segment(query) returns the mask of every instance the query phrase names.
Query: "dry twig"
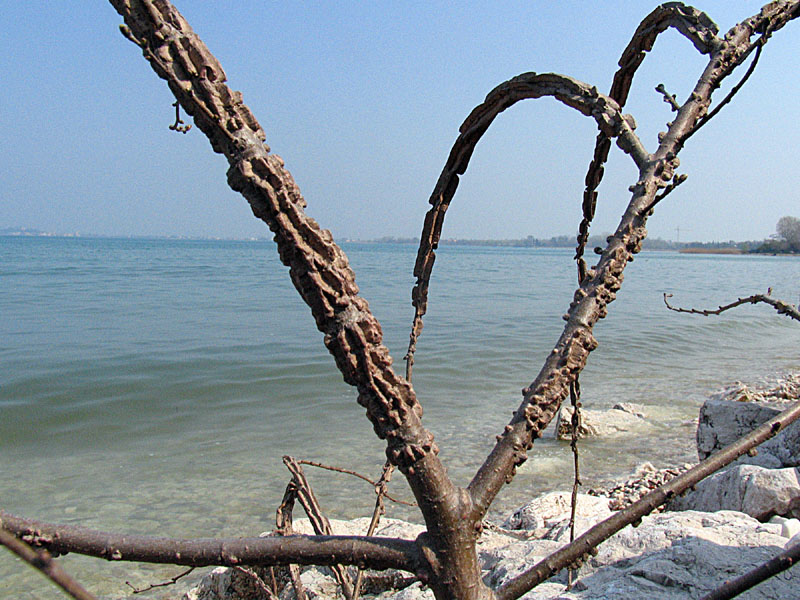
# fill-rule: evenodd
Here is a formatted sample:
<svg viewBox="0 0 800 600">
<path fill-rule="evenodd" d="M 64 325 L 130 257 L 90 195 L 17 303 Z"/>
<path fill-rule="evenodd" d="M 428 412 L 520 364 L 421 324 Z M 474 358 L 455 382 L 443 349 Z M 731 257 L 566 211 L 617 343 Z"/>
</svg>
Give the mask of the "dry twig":
<svg viewBox="0 0 800 600">
<path fill-rule="evenodd" d="M 157 588 L 170 586 L 176 584 L 178 580 L 188 575 L 194 571 L 196 567 L 190 567 L 190 568 L 171 578 L 167 581 L 149 585 L 145 588 L 138 588 L 132 585 L 129 581 L 125 581 L 125 584 L 131 588 L 133 594 L 138 594 Z"/>
<path fill-rule="evenodd" d="M 656 86 L 655 90 L 659 92 L 664 98 L 664 102 L 670 104 L 672 111 L 675 112 L 679 111 L 681 107 L 680 103 L 677 102 L 675 95 L 669 94 L 662 82 Z"/>
<path fill-rule="evenodd" d="M 664 302 L 669 310 L 681 313 L 694 314 L 705 316 L 716 315 L 741 305 L 748 304 L 765 303 L 771 305 L 779 314 L 787 316 L 795 320 L 800 321 L 800 312 L 797 307 L 781 300 L 778 300 L 770 297 L 771 291 L 771 287 L 766 294 L 757 294 L 743 298 L 738 298 L 737 300 L 726 305 L 720 306 L 716 309 L 688 309 L 672 306 L 667 300 L 674 295 L 665 293 L 663 295 Z"/>
<path fill-rule="evenodd" d="M 297 460 L 297 464 L 312 466 L 326 470 L 351 475 L 361 479 L 366 482 L 375 487 L 380 485 L 380 480 L 376 482 L 364 475 L 354 471 L 339 467 L 328 465 L 314 461 L 304 460 Z M 409 502 L 395 498 L 384 492 L 383 497 L 395 503 L 402 504 L 408 506 L 417 506 L 417 504 L 413 502 Z"/>
<path fill-rule="evenodd" d="M 297 499 L 303 507 L 309 519 L 316 534 L 322 536 L 332 536 L 332 531 L 329 520 L 324 515 L 313 491 L 299 463 L 292 456 L 283 456 L 283 462 L 292 474 L 295 486 Z M 345 568 L 339 564 L 329 565 L 341 588 L 346 600 L 353 600 L 353 583 Z"/>
<path fill-rule="evenodd" d="M 283 536 L 288 536 L 293 534 L 292 520 L 292 512 L 295 500 L 297 499 L 297 487 L 293 478 L 287 486 L 281 503 L 276 512 L 276 527 L 278 535 Z M 300 579 L 300 570 L 298 564 L 290 563 L 288 566 L 289 575 L 295 594 L 296 600 L 307 600 L 307 595 Z M 273 572 L 273 587 L 277 587 L 275 582 L 274 571 Z"/>
<path fill-rule="evenodd" d="M 381 517 L 385 512 L 385 507 L 382 499 L 387 496 L 386 492 L 394 467 L 392 464 L 387 461 L 383 468 L 382 474 L 378 482 L 375 486 L 376 500 L 375 507 L 373 513 L 366 535 L 371 536 L 373 535 Z M 353 592 L 353 600 L 358 600 L 361 590 L 364 572 L 364 568 L 359 566 Z"/>
<path fill-rule="evenodd" d="M 578 495 L 578 489 L 581 484 L 579 465 L 579 457 L 578 442 L 581 425 L 580 400 L 580 387 L 579 378 L 577 378 L 570 384 L 570 398 L 573 409 L 571 417 L 571 424 L 572 428 L 570 445 L 573 454 L 574 470 L 574 478 L 571 496 L 571 509 L 569 523 L 570 534 L 569 539 L 571 544 L 574 541 Z M 567 589 L 571 589 L 573 581 L 573 577 L 577 569 L 570 568 L 568 576 L 568 582 Z"/>
</svg>

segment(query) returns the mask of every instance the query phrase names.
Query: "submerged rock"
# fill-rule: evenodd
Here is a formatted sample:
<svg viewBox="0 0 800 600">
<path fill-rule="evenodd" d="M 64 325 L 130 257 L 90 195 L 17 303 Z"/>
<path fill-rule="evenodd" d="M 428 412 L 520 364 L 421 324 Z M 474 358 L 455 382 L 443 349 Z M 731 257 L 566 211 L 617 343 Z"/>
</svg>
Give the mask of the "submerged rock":
<svg viewBox="0 0 800 600">
<path fill-rule="evenodd" d="M 580 409 L 581 420 L 578 432 L 580 438 L 594 436 L 604 437 L 626 433 L 643 433 L 649 424 L 643 417 L 630 409 L 633 405 L 624 409 L 615 407 L 609 410 Z M 572 435 L 572 406 L 562 406 L 557 417 L 556 424 L 554 429 L 557 439 L 564 440 L 570 440 Z"/>
</svg>

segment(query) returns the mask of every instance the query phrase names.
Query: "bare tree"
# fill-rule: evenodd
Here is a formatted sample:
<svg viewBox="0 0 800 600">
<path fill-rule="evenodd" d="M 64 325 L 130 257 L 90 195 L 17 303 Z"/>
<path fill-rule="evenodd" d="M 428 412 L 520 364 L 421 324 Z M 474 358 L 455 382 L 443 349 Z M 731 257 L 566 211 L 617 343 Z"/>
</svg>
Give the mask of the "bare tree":
<svg viewBox="0 0 800 600">
<path fill-rule="evenodd" d="M 158 76 L 165 80 L 179 103 L 209 140 L 214 151 L 225 155 L 229 163 L 228 183 L 248 200 L 255 216 L 267 223 L 296 288 L 306 302 L 345 381 L 355 387 L 377 435 L 386 442 L 386 458 L 406 476 L 428 530 L 413 541 L 362 536 L 302 536 L 224 540 L 173 540 L 128 536 L 36 522 L 0 512 L 2 527 L 31 545 L 56 553 L 75 552 L 111 559 L 198 565 L 345 564 L 401 569 L 415 574 L 430 586 L 438 599 L 516 599 L 559 569 L 575 561 L 613 533 L 775 433 L 800 414 L 796 407 L 758 430 L 715 462 L 704 462 L 674 485 L 662 488 L 578 538 L 565 549 L 494 591 L 483 584 L 475 546 L 486 514 L 504 483 L 510 483 L 533 443 L 552 420 L 597 345 L 592 329 L 605 315 L 621 284 L 626 264 L 640 251 L 647 220 L 659 202 L 686 178 L 676 173 L 683 144 L 717 112 L 709 112 L 713 91 L 754 53 L 754 60 L 741 81 L 716 107 L 724 106 L 747 78 L 769 37 L 800 14 L 800 0 L 773 2 L 720 37 L 712 20 L 702 12 L 677 2 L 661 5 L 643 20 L 623 53 L 609 94 L 565 75 L 524 73 L 500 85 L 467 117 L 432 194 L 415 267 L 414 316 L 405 378 L 395 372 L 378 322 L 360 296 L 347 258 L 330 234 L 304 213 L 305 200 L 280 158 L 269 152 L 262 129 L 238 93 L 227 87 L 224 70 L 179 12 L 165 0 L 110 0 L 125 21 L 121 31 L 138 46 Z M 410 382 L 416 341 L 421 332 L 435 255 L 447 209 L 478 141 L 501 112 L 521 100 L 549 96 L 595 120 L 600 131 L 586 181 L 577 251 L 579 284 L 564 317 L 566 325 L 537 376 L 523 390 L 523 400 L 467 488 L 457 487 L 448 476 L 431 433 L 423 426 L 421 405 Z M 709 60 L 687 100 L 681 103 L 659 86 L 677 114 L 651 154 L 635 133 L 635 120 L 623 110 L 634 75 L 659 34 L 671 27 L 682 33 Z M 639 173 L 620 223 L 594 266 L 588 267 L 582 255 L 597 202 L 597 190 L 613 140 L 635 162 Z"/>
<path fill-rule="evenodd" d="M 787 242 L 791 250 L 800 251 L 800 219 L 790 216 L 783 216 L 778 221 L 776 225 L 776 232 L 781 238 Z"/>
</svg>

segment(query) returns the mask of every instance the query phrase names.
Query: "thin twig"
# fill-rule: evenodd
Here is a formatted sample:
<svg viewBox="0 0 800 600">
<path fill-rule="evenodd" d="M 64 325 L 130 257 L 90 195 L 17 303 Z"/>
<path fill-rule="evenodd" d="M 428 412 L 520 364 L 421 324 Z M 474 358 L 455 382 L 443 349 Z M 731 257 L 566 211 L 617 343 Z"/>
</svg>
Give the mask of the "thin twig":
<svg viewBox="0 0 800 600">
<path fill-rule="evenodd" d="M 687 132 L 680 141 L 681 146 L 704 125 L 720 112 L 722 108 L 731 101 L 736 94 L 746 82 L 753 72 L 758 62 L 764 44 L 768 38 L 768 34 L 764 34 L 758 41 L 754 58 L 745 74 L 739 82 L 731 90 L 728 94 L 714 109 L 699 120 L 694 127 Z"/>
<path fill-rule="evenodd" d="M 170 580 L 155 584 L 151 584 L 145 588 L 138 588 L 132 585 L 129 581 L 125 581 L 125 584 L 131 588 L 133 594 L 137 594 L 145 592 L 155 588 L 164 587 L 176 584 L 178 580 L 194 571 L 196 567 L 190 567 L 190 568 L 179 574 L 171 578 Z"/>
<path fill-rule="evenodd" d="M 175 131 L 185 134 L 192 128 L 191 124 L 186 125 L 180 117 L 180 104 L 177 100 L 172 106 L 174 106 L 176 110 L 175 122 L 169 126 L 169 129 Z"/>
<path fill-rule="evenodd" d="M 714 310 L 706 309 L 688 309 L 670 306 L 668 299 L 674 295 L 665 293 L 663 294 L 664 302 L 669 310 L 681 313 L 696 314 L 705 316 L 716 315 L 738 306 L 745 304 L 755 304 L 761 302 L 768 304 L 774 307 L 778 313 L 785 315 L 795 320 L 800 321 L 800 312 L 795 306 L 783 301 L 775 299 L 770 297 L 771 287 L 766 294 L 757 294 L 743 298 L 739 298 L 735 301 L 729 304 L 721 306 Z"/>
<path fill-rule="evenodd" d="M 800 543 L 795 545 L 741 576 L 726 582 L 715 590 L 701 598 L 701 600 L 727 600 L 736 596 L 785 570 L 789 569 L 800 560 Z"/>
<path fill-rule="evenodd" d="M 681 107 L 680 103 L 677 102 L 675 95 L 669 94 L 666 89 L 663 83 L 659 83 L 656 87 L 655 90 L 659 92 L 664 98 L 664 102 L 670 104 L 672 111 L 675 112 L 679 111 Z"/>
<path fill-rule="evenodd" d="M 283 461 L 287 468 L 292 474 L 294 483 L 296 487 L 296 495 L 297 499 L 303 507 L 309 519 L 316 534 L 329 536 L 333 533 L 329 520 L 324 515 L 313 491 L 298 461 L 290 456 L 284 456 Z M 352 600 L 353 594 L 353 583 L 345 568 L 338 563 L 330 566 L 346 600 Z"/>
<path fill-rule="evenodd" d="M 90 593 L 62 569 L 47 550 L 36 550 L 26 543 L 4 529 L 0 528 L 0 544 L 29 564 L 40 571 L 69 595 L 76 600 L 98 600 L 95 596 Z"/>
<path fill-rule="evenodd" d="M 275 596 L 278 596 L 279 593 L 277 581 L 275 573 L 275 566 L 270 566 L 269 568 L 272 591 Z"/>
<path fill-rule="evenodd" d="M 653 201 L 642 210 L 642 215 L 649 215 L 656 205 L 666 197 L 676 188 L 689 178 L 687 174 L 675 174 L 669 184 L 663 189 L 661 193 L 654 197 Z"/>
<path fill-rule="evenodd" d="M 288 536 L 293 534 L 292 519 L 292 512 L 295 501 L 297 497 L 297 487 L 293 479 L 287 486 L 281 503 L 276 512 L 276 529 L 279 536 Z M 298 564 L 289 564 L 288 569 L 290 578 L 295 594 L 296 600 L 307 600 L 307 595 L 300 579 L 300 570 Z M 273 587 L 277 587 L 275 582 L 274 571 L 273 572 Z"/>
<path fill-rule="evenodd" d="M 361 479 L 374 487 L 379 485 L 380 481 L 375 481 L 357 472 L 339 467 L 332 466 L 317 462 L 308 460 L 296 460 L 298 464 L 311 466 L 335 472 L 351 475 Z M 415 507 L 418 505 L 414 502 L 410 502 L 398 499 L 391 496 L 388 494 L 384 494 L 385 498 L 398 504 Z"/>
<path fill-rule="evenodd" d="M 372 536 L 379 522 L 380 518 L 385 512 L 385 508 L 383 499 L 386 495 L 387 486 L 395 467 L 388 460 L 383 468 L 382 474 L 378 482 L 375 486 L 376 500 L 374 511 L 366 534 L 368 536 Z M 360 593 L 363 579 L 364 569 L 359 565 L 353 591 L 353 600 L 358 600 Z"/>
<path fill-rule="evenodd" d="M 570 396 L 573 409 L 571 421 L 572 426 L 571 441 L 570 445 L 572 450 L 574 462 L 574 479 L 571 498 L 571 511 L 569 524 L 570 532 L 570 542 L 574 542 L 578 494 L 578 489 L 581 484 L 579 466 L 579 455 L 578 446 L 579 430 L 581 425 L 580 402 L 580 385 L 578 377 L 570 384 Z M 576 573 L 577 569 L 569 568 L 567 590 L 571 589 L 573 582 L 573 578 Z"/>
</svg>

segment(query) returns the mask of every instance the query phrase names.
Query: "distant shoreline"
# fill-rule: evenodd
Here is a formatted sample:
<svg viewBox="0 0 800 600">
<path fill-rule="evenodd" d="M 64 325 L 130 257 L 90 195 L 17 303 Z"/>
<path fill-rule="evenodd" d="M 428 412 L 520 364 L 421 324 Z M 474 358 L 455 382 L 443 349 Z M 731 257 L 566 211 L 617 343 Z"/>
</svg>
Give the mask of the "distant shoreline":
<svg viewBox="0 0 800 600">
<path fill-rule="evenodd" d="M 237 242 L 269 242 L 273 240 L 269 237 L 246 237 L 182 236 L 174 235 L 170 236 L 106 235 L 82 233 L 62 234 L 22 228 L 0 228 L 0 237 L 25 238 L 44 238 L 130 240 L 198 241 Z M 711 242 L 675 242 L 658 238 L 646 238 L 643 245 L 642 251 L 674 251 L 683 254 L 718 255 L 743 255 L 748 254 L 771 255 L 800 255 L 796 253 L 760 251 L 747 248 L 755 246 L 757 242 L 729 242 L 725 243 Z M 568 248 L 574 249 L 576 243 L 572 236 L 561 235 L 545 239 L 538 239 L 531 236 L 523 239 L 472 239 L 444 238 L 440 240 L 440 246 L 466 246 L 473 247 L 561 249 Z M 382 238 L 368 239 L 340 238 L 339 243 L 382 244 L 380 243 L 418 245 L 420 241 L 416 238 L 400 238 L 388 236 Z M 586 246 L 588 248 L 603 246 L 604 236 L 591 236 Z"/>
<path fill-rule="evenodd" d="M 693 247 L 686 247 L 678 250 L 679 253 L 684 254 L 717 254 L 738 255 L 745 254 L 742 250 L 732 247 L 715 248 Z"/>
</svg>

